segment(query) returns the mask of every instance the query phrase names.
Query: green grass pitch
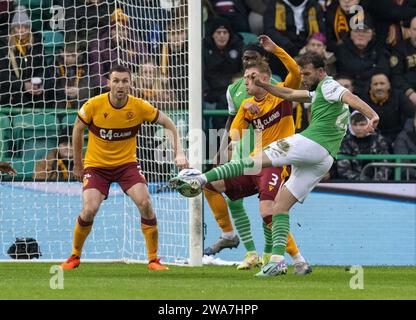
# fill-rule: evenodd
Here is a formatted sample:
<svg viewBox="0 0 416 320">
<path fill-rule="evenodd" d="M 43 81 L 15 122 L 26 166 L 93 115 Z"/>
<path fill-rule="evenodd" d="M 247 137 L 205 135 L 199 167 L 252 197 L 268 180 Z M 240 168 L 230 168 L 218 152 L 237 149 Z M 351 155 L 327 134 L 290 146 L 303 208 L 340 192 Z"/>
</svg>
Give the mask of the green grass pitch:
<svg viewBox="0 0 416 320">
<path fill-rule="evenodd" d="M 64 289 L 50 289 L 51 270 L 52 263 L 0 263 L 0 299 L 118 299 L 179 300 L 183 299 L 194 300 L 242 300 L 315 299 L 416 299 L 416 267 L 364 267 L 364 289 L 351 289 L 349 283 L 354 275 L 343 267 L 314 266 L 312 274 L 305 276 L 295 276 L 291 267 L 288 274 L 284 276 L 261 278 L 253 277 L 257 270 L 239 271 L 230 266 L 208 266 L 192 268 L 188 267 L 170 266 L 170 271 L 148 271 L 145 264 L 98 264 L 84 263 L 77 269 L 64 272 Z"/>
</svg>

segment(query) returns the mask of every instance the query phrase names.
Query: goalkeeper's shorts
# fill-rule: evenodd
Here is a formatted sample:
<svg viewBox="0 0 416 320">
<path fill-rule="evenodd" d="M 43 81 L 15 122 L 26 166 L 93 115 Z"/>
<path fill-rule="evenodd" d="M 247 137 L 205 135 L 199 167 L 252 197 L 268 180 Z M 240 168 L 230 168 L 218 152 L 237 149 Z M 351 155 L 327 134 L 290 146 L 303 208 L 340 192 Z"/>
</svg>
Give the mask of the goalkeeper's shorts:
<svg viewBox="0 0 416 320">
<path fill-rule="evenodd" d="M 141 172 L 140 165 L 136 162 L 114 167 L 88 167 L 84 169 L 83 184 L 83 190 L 91 189 L 93 188 L 99 190 L 105 197 L 106 200 L 109 193 L 109 189 L 112 182 L 117 182 L 125 193 L 128 190 L 137 183 L 142 183 L 147 184 L 147 181 Z"/>
</svg>

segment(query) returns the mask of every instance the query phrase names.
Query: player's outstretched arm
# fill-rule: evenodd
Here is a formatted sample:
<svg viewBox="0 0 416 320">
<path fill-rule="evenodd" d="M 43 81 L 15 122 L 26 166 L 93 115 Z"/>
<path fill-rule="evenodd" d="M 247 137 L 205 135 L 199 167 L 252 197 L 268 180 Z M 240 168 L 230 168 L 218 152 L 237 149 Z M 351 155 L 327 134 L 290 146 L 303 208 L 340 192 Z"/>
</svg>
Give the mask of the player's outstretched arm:
<svg viewBox="0 0 416 320">
<path fill-rule="evenodd" d="M 82 153 L 84 138 L 84 130 L 88 127 L 78 118 L 77 118 L 74 125 L 72 136 L 73 153 L 74 165 L 74 176 L 78 181 L 82 181 L 83 177 L 83 170 Z"/>
<path fill-rule="evenodd" d="M 289 88 L 285 87 L 275 86 L 269 83 L 263 82 L 259 80 L 256 74 L 253 74 L 252 77 L 255 81 L 256 85 L 263 88 L 267 91 L 273 95 L 281 98 L 285 100 L 300 102 L 311 102 L 311 98 L 309 94 L 309 91 L 305 90 L 296 90 Z"/>
<path fill-rule="evenodd" d="M 179 135 L 177 131 L 176 127 L 172 120 L 165 114 L 163 112 L 159 111 L 159 115 L 158 119 L 156 123 L 160 124 L 161 125 L 171 133 L 170 139 L 172 140 L 174 150 L 175 158 L 175 165 L 180 169 L 188 168 L 189 164 L 184 152 L 180 143 Z"/>
<path fill-rule="evenodd" d="M 300 87 L 301 81 L 300 69 L 295 60 L 282 48 L 275 44 L 271 38 L 265 35 L 260 35 L 258 38 L 260 43 L 266 51 L 270 52 L 274 55 L 283 63 L 285 67 L 288 71 L 288 75 L 286 77 L 284 81 L 284 86 L 290 88 L 297 89 Z"/>
<path fill-rule="evenodd" d="M 364 115 L 369 119 L 369 123 L 367 129 L 368 132 L 370 133 L 374 132 L 377 126 L 379 121 L 379 117 L 375 111 L 365 102 L 357 96 L 349 91 L 346 91 L 342 96 L 341 101 L 346 104 L 357 110 Z"/>
</svg>

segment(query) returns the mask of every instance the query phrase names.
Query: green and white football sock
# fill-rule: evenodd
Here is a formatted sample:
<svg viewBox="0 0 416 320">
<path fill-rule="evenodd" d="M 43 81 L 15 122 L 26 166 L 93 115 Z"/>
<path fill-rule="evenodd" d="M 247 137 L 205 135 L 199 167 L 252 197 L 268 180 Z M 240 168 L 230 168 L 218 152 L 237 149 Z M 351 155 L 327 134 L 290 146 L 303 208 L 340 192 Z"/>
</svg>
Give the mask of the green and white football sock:
<svg viewBox="0 0 416 320">
<path fill-rule="evenodd" d="M 264 234 L 265 244 L 263 252 L 271 255 L 273 246 L 272 235 L 272 231 L 270 227 L 265 223 L 263 221 L 263 230 Z"/>
<path fill-rule="evenodd" d="M 290 229 L 289 214 L 285 213 L 279 213 L 272 216 L 272 238 L 273 242 L 272 255 L 270 261 L 274 262 L 278 262 L 284 259 L 284 255 L 286 247 L 287 240 Z"/>
<path fill-rule="evenodd" d="M 243 199 L 239 199 L 235 201 L 231 201 L 230 199 L 227 199 L 227 203 L 230 209 L 234 222 L 235 228 L 236 228 L 240 238 L 243 243 L 247 252 L 256 252 L 256 250 L 251 231 L 251 227 L 250 223 L 249 218 L 243 204 Z"/>
<path fill-rule="evenodd" d="M 244 175 L 244 169 L 250 169 L 254 167 L 254 162 L 252 158 L 244 158 L 246 159 L 234 160 L 227 163 L 212 169 L 207 172 L 203 175 L 206 178 L 207 182 L 211 182 L 229 178 L 236 177 Z"/>
</svg>

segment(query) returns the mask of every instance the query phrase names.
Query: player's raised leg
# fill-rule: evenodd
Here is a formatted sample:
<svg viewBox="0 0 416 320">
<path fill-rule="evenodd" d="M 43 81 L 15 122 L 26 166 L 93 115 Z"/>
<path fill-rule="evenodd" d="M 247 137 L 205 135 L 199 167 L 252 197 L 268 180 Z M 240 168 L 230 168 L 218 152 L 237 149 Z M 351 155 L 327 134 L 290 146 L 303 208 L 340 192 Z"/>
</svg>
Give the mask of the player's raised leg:
<svg viewBox="0 0 416 320">
<path fill-rule="evenodd" d="M 136 205 L 139 210 L 141 217 L 141 229 L 143 233 L 145 239 L 149 263 L 148 264 L 148 270 L 167 270 L 170 269 L 166 266 L 161 264 L 159 259 L 157 255 L 158 247 L 158 231 L 157 220 L 156 216 L 152 207 L 151 199 L 146 183 L 137 183 L 128 189 L 126 192 L 132 199 Z"/>
<path fill-rule="evenodd" d="M 73 238 L 73 245 L 72 254 L 65 262 L 61 264 L 61 268 L 65 270 L 73 269 L 78 267 L 80 263 L 80 259 L 82 254 L 82 250 L 86 239 L 90 233 L 92 228 L 94 219 L 99 209 L 100 205 L 106 196 L 96 189 L 88 189 L 83 191 L 83 208 L 80 214 L 77 219 L 75 226 Z"/>
<path fill-rule="evenodd" d="M 242 176 L 245 174 L 246 170 L 251 171 L 254 169 L 259 169 L 272 166 L 272 164 L 268 157 L 263 153 L 255 156 L 237 160 L 233 160 L 210 170 L 203 174 L 196 176 L 180 177 L 178 176 L 170 180 L 170 187 L 179 190 L 186 188 L 198 189 L 204 187 L 207 183 L 216 181 L 226 179 Z M 283 157 L 280 165 L 274 165 L 277 166 L 289 165 L 291 163 L 286 161 L 285 162 Z"/>
</svg>

